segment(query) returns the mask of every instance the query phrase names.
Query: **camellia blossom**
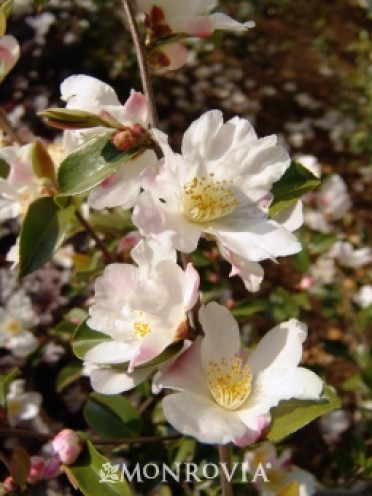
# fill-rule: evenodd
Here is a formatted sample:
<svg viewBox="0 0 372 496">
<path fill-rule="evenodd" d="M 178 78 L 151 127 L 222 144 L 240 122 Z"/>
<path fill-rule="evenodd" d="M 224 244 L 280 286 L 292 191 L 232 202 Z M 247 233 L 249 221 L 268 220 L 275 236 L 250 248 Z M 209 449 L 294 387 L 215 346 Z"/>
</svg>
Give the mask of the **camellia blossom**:
<svg viewBox="0 0 372 496">
<path fill-rule="evenodd" d="M 85 356 L 85 371 L 90 376 L 93 388 L 99 392 L 113 394 L 132 388 L 146 377 L 152 370 L 148 367 L 134 368 L 155 358 L 170 345 L 185 338 L 188 330 L 186 312 L 192 308 L 198 297 L 199 276 L 190 263 L 184 271 L 176 262 L 176 254 L 174 250 L 166 249 L 155 241 L 140 241 L 130 254 L 139 267 L 128 264 L 113 264 L 106 267 L 103 275 L 97 279 L 95 287 L 95 301 L 89 310 L 90 317 L 87 322 L 88 326 L 109 336 L 111 340 L 99 344 L 90 349 Z M 111 367 L 112 364 L 127 364 L 127 370 Z"/>
<path fill-rule="evenodd" d="M 257 263 L 252 267 L 250 263 L 292 254 L 300 251 L 301 245 L 291 231 L 300 227 L 302 220 L 302 209 L 300 204 L 296 204 L 285 217 L 275 220 L 268 218 L 268 211 L 272 198 L 270 190 L 274 182 L 282 176 L 291 163 L 288 154 L 282 146 L 278 145 L 276 135 L 258 139 L 251 125 L 247 120 L 236 117 L 224 123 L 222 113 L 216 110 L 208 112 L 193 123 L 185 133 L 182 143 L 182 155 L 173 152 L 161 132 L 156 132 L 156 137 L 164 153 L 164 161 L 156 167 L 148 168 L 142 175 L 141 184 L 145 191 L 140 195 L 133 212 L 133 221 L 143 236 L 152 236 L 164 244 L 188 254 L 196 249 L 201 235 L 205 234 L 216 239 L 224 257 L 232 263 L 234 271 L 243 273 L 252 270 L 257 280 L 247 284 L 255 290 L 262 277 L 262 269 Z"/>
<path fill-rule="evenodd" d="M 171 388 L 179 392 L 165 397 L 162 403 L 165 416 L 172 426 L 183 434 L 193 436 L 202 443 L 223 444 L 231 442 L 243 446 L 254 443 L 260 436 L 262 431 L 270 421 L 270 409 L 278 405 L 279 401 L 294 398 L 310 400 L 319 398 L 322 390 L 322 381 L 312 372 L 298 366 L 302 353 L 302 344 L 306 337 L 306 326 L 295 319 L 282 323 L 267 333 L 254 350 L 248 355 L 245 349 L 241 349 L 238 325 L 227 309 L 213 301 L 199 311 L 199 319 L 206 336 L 197 338 L 189 349 L 179 356 L 169 367 L 158 373 L 154 380 L 154 389 Z"/>
<path fill-rule="evenodd" d="M 266 442 L 259 445 L 256 449 L 246 452 L 244 459 L 245 470 L 254 474 L 260 464 L 264 467 L 271 467 L 266 470 L 267 480 L 258 477 L 254 484 L 260 492 L 260 496 L 275 496 L 282 487 L 292 482 L 297 482 L 299 486 L 299 496 L 311 496 L 316 492 L 317 480 L 311 473 L 300 468 L 292 464 L 291 459 L 291 450 L 285 450 L 278 457 L 275 446 L 272 443 Z"/>
<path fill-rule="evenodd" d="M 1 83 L 6 76 L 16 64 L 19 58 L 20 54 L 20 47 L 18 42 L 13 36 L 9 35 L 5 35 L 0 38 L 0 81 Z"/>
<path fill-rule="evenodd" d="M 10 425 L 15 426 L 21 422 L 34 419 L 39 413 L 42 400 L 40 393 L 33 391 L 25 392 L 25 381 L 22 379 L 17 379 L 11 383 L 6 397 L 7 411 L 8 418 Z"/>
<path fill-rule="evenodd" d="M 112 119 L 129 130 L 130 137 L 134 139 L 133 134 L 147 132 L 149 121 L 147 102 L 143 94 L 132 90 L 131 94 L 124 106 L 120 103 L 114 89 L 107 84 L 95 78 L 85 75 L 73 75 L 63 81 L 61 85 L 61 98 L 68 103 L 66 108 L 86 111 L 107 118 Z M 154 151 L 148 149 L 132 159 L 98 186 L 92 189 L 88 197 L 88 204 L 96 209 L 109 208 L 119 206 L 125 209 L 131 208 L 136 200 L 140 191 L 139 176 L 146 166 L 155 164 L 157 159 Z M 78 130 L 68 130 L 64 131 L 63 145 L 67 155 L 87 141 L 108 131 L 104 126 Z"/>
<path fill-rule="evenodd" d="M 29 144 L 22 146 L 11 146 L 0 148 L 0 158 L 6 161 L 10 167 L 9 173 L 6 178 L 0 178 L 0 220 L 2 221 L 23 216 L 25 215 L 31 202 L 40 197 L 45 186 L 45 181 L 37 178 L 34 172 L 32 164 L 32 156 L 33 144 Z"/>
<path fill-rule="evenodd" d="M 80 437 L 71 429 L 63 429 L 53 438 L 52 443 L 52 447 L 54 452 L 58 457 L 63 464 L 68 465 L 72 464 L 76 461 L 80 454 L 83 448 L 83 443 Z"/>
<path fill-rule="evenodd" d="M 138 8 L 145 13 L 145 24 L 147 28 L 147 46 L 156 45 L 150 52 L 149 61 L 157 68 L 177 69 L 185 63 L 187 56 L 187 51 L 183 44 L 172 40 L 172 35 L 182 35 L 190 37 L 207 38 L 211 36 L 215 30 L 226 30 L 240 32 L 255 26 L 253 21 L 241 23 L 222 13 L 205 14 L 215 7 L 216 0 L 193 0 L 189 1 L 179 0 L 137 0 Z"/>
<path fill-rule="evenodd" d="M 363 247 L 358 249 L 354 249 L 352 244 L 346 241 L 337 241 L 332 247 L 329 251 L 329 256 L 334 258 L 341 266 L 349 268 L 356 268 L 372 263 L 372 250 L 368 247 Z"/>
<path fill-rule="evenodd" d="M 363 285 L 359 290 L 353 297 L 353 301 L 360 307 L 363 308 L 367 308 L 372 305 L 372 285 Z"/>
<path fill-rule="evenodd" d="M 0 307 L 0 347 L 4 347 L 13 353 L 16 357 L 25 357 L 34 351 L 38 345 L 38 340 L 28 328 L 35 323 L 35 315 L 32 308 L 30 299 L 22 289 L 21 289 L 11 295 L 4 307 Z"/>
<path fill-rule="evenodd" d="M 338 174 L 333 174 L 323 181 L 319 191 L 316 192 L 316 201 L 319 208 L 330 220 L 339 220 L 351 209 L 351 199 L 347 189 L 346 183 L 344 181 Z"/>
</svg>

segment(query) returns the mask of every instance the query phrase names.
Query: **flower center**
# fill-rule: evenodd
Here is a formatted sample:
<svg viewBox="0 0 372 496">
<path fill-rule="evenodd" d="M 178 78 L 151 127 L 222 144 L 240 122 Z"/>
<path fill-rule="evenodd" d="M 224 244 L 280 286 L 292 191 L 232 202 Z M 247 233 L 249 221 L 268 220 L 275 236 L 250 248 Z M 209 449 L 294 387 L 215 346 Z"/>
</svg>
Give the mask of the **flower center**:
<svg viewBox="0 0 372 496">
<path fill-rule="evenodd" d="M 210 362 L 207 374 L 207 382 L 214 399 L 219 405 L 228 410 L 237 410 L 245 401 L 248 397 L 251 391 L 252 372 L 248 364 L 243 365 L 242 359 L 236 354 L 228 361 L 223 357 L 220 362 Z"/>
<path fill-rule="evenodd" d="M 209 178 L 201 177 L 194 177 L 191 182 L 185 184 L 181 202 L 181 208 L 183 213 L 190 221 L 200 223 L 205 222 L 225 216 L 232 212 L 239 203 L 232 191 L 233 180 L 214 181 L 214 173 L 210 173 Z"/>
<path fill-rule="evenodd" d="M 3 328 L 7 334 L 15 335 L 21 332 L 23 328 L 23 327 L 22 323 L 18 320 L 11 317 L 8 317 L 4 323 Z"/>
<path fill-rule="evenodd" d="M 134 330 L 137 336 L 141 338 L 145 337 L 145 336 L 151 332 L 151 328 L 149 324 L 143 321 L 137 321 L 133 324 L 134 326 Z"/>
</svg>

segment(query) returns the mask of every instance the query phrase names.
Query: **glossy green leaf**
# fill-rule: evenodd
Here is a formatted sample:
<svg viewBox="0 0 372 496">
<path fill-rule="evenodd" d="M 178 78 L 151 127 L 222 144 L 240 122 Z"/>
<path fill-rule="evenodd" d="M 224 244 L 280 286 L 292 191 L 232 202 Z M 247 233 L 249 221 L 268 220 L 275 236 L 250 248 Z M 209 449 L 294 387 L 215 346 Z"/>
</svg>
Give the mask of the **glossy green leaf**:
<svg viewBox="0 0 372 496">
<path fill-rule="evenodd" d="M 4 407 L 5 407 L 6 403 L 6 398 L 10 383 L 22 374 L 18 368 L 17 368 L 12 370 L 9 374 L 5 375 L 0 375 L 0 405 Z"/>
<path fill-rule="evenodd" d="M 77 327 L 75 332 L 71 343 L 72 349 L 74 353 L 78 358 L 83 359 L 85 355 L 90 349 L 99 344 L 106 341 L 110 341 L 111 339 L 108 335 L 94 330 L 87 326 L 86 321 L 84 321 Z"/>
<path fill-rule="evenodd" d="M 59 393 L 66 387 L 78 379 L 81 375 L 82 370 L 82 366 L 79 362 L 79 364 L 70 364 L 62 368 L 59 372 L 56 379 L 56 392 Z"/>
<path fill-rule="evenodd" d="M 340 402 L 336 394 L 330 387 L 326 386 L 321 396 L 320 400 L 316 401 L 294 400 L 282 401 L 279 405 L 271 410 L 272 422 L 266 436 L 268 440 L 276 442 L 303 427 L 318 417 L 334 409 L 340 408 Z"/>
<path fill-rule="evenodd" d="M 52 197 L 43 197 L 36 200 L 30 205 L 22 225 L 20 234 L 19 253 L 19 277 L 23 277 L 31 273 L 40 267 L 50 259 L 56 249 L 60 246 L 63 241 L 66 230 L 74 212 L 74 207 L 70 206 L 65 209 L 60 209 L 55 203 Z"/>
<path fill-rule="evenodd" d="M 307 169 L 298 162 L 293 161 L 285 173 L 273 186 L 271 191 L 274 197 L 273 201 L 270 208 L 270 212 L 271 216 L 274 216 L 297 201 L 303 195 L 316 187 L 320 184 L 320 180 Z"/>
<path fill-rule="evenodd" d="M 61 129 L 83 129 L 95 127 L 107 127 L 112 128 L 112 126 L 108 124 L 108 122 L 97 115 L 91 113 L 83 110 L 64 108 L 50 108 L 38 113 L 39 116 L 44 117 L 49 125 Z"/>
<path fill-rule="evenodd" d="M 71 154 L 61 163 L 58 173 L 58 181 L 60 189 L 60 194 L 58 198 L 66 196 L 71 196 L 85 193 L 105 180 L 125 164 L 137 155 L 139 149 L 128 152 L 121 152 L 110 142 L 111 134 L 106 133 L 91 140 L 84 144 Z"/>
<path fill-rule="evenodd" d="M 10 166 L 4 159 L 0 158 L 0 178 L 6 179 L 7 178 L 10 171 Z"/>
<path fill-rule="evenodd" d="M 72 484 L 76 487 L 86 496 L 131 496 L 131 492 L 129 487 L 123 476 L 119 466 L 112 465 L 109 460 L 98 453 L 98 452 L 89 441 L 87 441 L 81 454 L 76 462 L 72 465 L 64 466 L 64 470 Z"/>
<path fill-rule="evenodd" d="M 132 437 L 139 434 L 140 426 L 140 416 L 136 410 L 126 398 L 118 395 L 103 395 L 92 392 L 84 408 L 84 416 L 90 428 L 103 438 L 108 439 L 114 439 Z"/>
<path fill-rule="evenodd" d="M 26 489 L 27 483 L 27 478 L 29 473 L 30 467 L 30 458 L 28 453 L 23 448 L 16 446 L 13 451 L 10 462 L 10 474 L 14 481 L 22 490 Z"/>
</svg>

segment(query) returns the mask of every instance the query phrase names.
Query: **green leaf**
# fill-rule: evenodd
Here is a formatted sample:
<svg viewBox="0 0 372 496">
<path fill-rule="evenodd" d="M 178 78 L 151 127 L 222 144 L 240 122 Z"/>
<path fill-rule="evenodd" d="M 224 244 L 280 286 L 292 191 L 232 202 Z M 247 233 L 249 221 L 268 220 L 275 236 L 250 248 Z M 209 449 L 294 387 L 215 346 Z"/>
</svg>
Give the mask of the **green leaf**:
<svg viewBox="0 0 372 496">
<path fill-rule="evenodd" d="M 92 393 L 89 398 L 84 408 L 84 416 L 90 428 L 103 438 L 108 439 L 114 439 L 132 437 L 139 434 L 140 426 L 140 415 L 127 399 L 118 395 L 113 396 L 109 395 L 103 395 L 96 393 Z"/>
<path fill-rule="evenodd" d="M 59 393 L 66 387 L 78 379 L 81 375 L 82 370 L 82 366 L 79 362 L 79 364 L 70 364 L 62 368 L 59 372 L 56 379 L 56 392 Z"/>
<path fill-rule="evenodd" d="M 74 212 L 74 207 L 70 206 L 65 209 L 60 209 L 55 203 L 52 197 L 43 197 L 36 200 L 30 205 L 22 225 L 20 234 L 19 253 L 19 277 L 21 278 L 31 273 L 40 267 L 50 259 L 56 249 L 60 246 L 63 241 L 67 226 Z"/>
<path fill-rule="evenodd" d="M 57 198 L 82 194 L 87 192 L 91 189 L 99 184 L 110 176 L 139 153 L 138 149 L 127 152 L 121 152 L 110 142 L 111 134 L 105 134 L 91 140 L 79 147 L 62 162 L 59 168 L 58 175 L 58 180 L 61 193 Z"/>
<path fill-rule="evenodd" d="M 27 479 L 30 469 L 30 461 L 29 454 L 23 448 L 16 446 L 13 451 L 10 462 L 10 474 L 16 484 L 23 490 L 25 490 L 27 485 Z"/>
<path fill-rule="evenodd" d="M 107 335 L 97 331 L 92 330 L 86 323 L 86 320 L 77 327 L 71 342 L 72 349 L 74 353 L 78 358 L 83 359 L 85 355 L 90 349 L 99 344 L 106 341 L 110 341 L 112 339 Z"/>
<path fill-rule="evenodd" d="M 111 480 L 101 481 L 108 471 L 104 469 L 108 467 L 116 468 L 110 461 L 97 452 L 91 443 L 87 441 L 81 454 L 76 462 L 72 465 L 64 466 L 64 470 L 72 484 L 76 487 L 86 496 L 131 496 L 131 492 L 129 486 L 122 476 L 122 473 L 119 466 L 116 472 L 118 476 L 118 480 Z"/>
<path fill-rule="evenodd" d="M 21 375 L 20 369 L 16 368 L 6 375 L 0 375 L 0 405 L 4 407 L 5 407 L 6 403 L 6 398 L 10 383 L 14 380 Z"/>
<path fill-rule="evenodd" d="M 311 237 L 311 242 L 307 246 L 310 253 L 314 255 L 323 253 L 329 248 L 333 245 L 337 238 L 337 233 L 324 233 L 312 232 Z"/>
<path fill-rule="evenodd" d="M 5 34 L 6 30 L 6 17 L 1 8 L 0 10 L 0 37 L 1 37 Z"/>
<path fill-rule="evenodd" d="M 233 308 L 231 310 L 232 315 L 237 318 L 250 316 L 255 314 L 255 313 L 263 311 L 267 309 L 267 303 L 265 300 L 261 300 L 257 299 L 257 300 L 241 302 Z"/>
<path fill-rule="evenodd" d="M 10 171 L 10 166 L 4 159 L 0 158 L 0 178 L 6 179 L 7 178 Z"/>
<path fill-rule="evenodd" d="M 95 127 L 106 127 L 113 128 L 107 121 L 95 114 L 82 110 L 63 108 L 50 108 L 38 113 L 38 115 L 47 119 L 47 123 L 52 126 L 61 129 L 83 129 Z"/>
<path fill-rule="evenodd" d="M 297 201 L 303 195 L 316 187 L 320 184 L 320 180 L 307 169 L 298 162 L 292 161 L 290 166 L 282 177 L 275 183 L 274 183 L 271 191 L 274 197 L 273 201 L 270 208 L 270 215 L 274 216 Z"/>
<path fill-rule="evenodd" d="M 6 0 L 2 2 L 0 6 L 0 10 L 5 17 L 6 18 L 8 18 L 12 12 L 13 8 L 13 0 Z"/>
<path fill-rule="evenodd" d="M 266 436 L 269 441 L 276 442 L 303 427 L 318 417 L 334 409 L 340 408 L 340 402 L 334 391 L 329 387 L 325 385 L 321 398 L 317 401 L 294 400 L 283 401 L 276 407 L 271 410 L 272 422 Z"/>
</svg>

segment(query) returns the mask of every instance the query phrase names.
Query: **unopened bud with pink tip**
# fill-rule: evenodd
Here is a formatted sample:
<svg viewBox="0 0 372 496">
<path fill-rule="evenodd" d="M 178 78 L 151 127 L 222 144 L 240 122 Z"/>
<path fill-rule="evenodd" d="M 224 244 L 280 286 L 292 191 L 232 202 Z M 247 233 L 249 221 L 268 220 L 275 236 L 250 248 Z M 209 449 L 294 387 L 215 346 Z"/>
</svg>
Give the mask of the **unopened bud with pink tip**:
<svg viewBox="0 0 372 496">
<path fill-rule="evenodd" d="M 9 494 L 17 490 L 18 488 L 18 487 L 14 480 L 11 476 L 8 476 L 3 482 L 3 487 L 2 487 L 4 495 Z"/>
<path fill-rule="evenodd" d="M 30 458 L 30 468 L 29 473 L 27 478 L 27 482 L 31 484 L 34 484 L 38 482 L 44 478 L 45 461 L 43 457 L 37 456 L 33 456 L 31 457 Z"/>
<path fill-rule="evenodd" d="M 60 460 L 63 464 L 68 465 L 72 464 L 76 461 L 82 450 L 83 445 L 82 441 L 79 437 L 73 430 L 69 429 L 64 429 L 56 435 L 52 441 L 53 450 L 58 456 Z"/>
</svg>

